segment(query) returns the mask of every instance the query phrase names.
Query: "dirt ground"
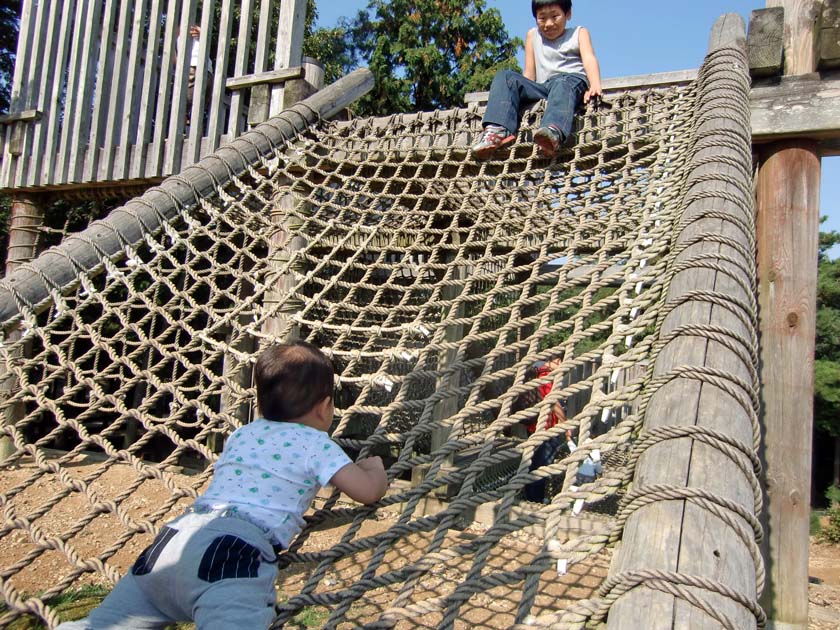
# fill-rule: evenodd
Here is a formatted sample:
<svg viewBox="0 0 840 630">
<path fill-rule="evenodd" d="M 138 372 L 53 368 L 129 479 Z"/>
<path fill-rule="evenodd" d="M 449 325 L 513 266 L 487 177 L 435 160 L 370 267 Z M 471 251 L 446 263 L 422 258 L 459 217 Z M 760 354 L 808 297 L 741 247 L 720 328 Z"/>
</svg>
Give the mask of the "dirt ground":
<svg viewBox="0 0 840 630">
<path fill-rule="evenodd" d="M 88 572 L 77 578 L 70 569 L 68 554 L 84 558 L 94 558 L 109 548 L 116 551 L 107 558 L 108 565 L 124 572 L 152 537 L 146 533 L 121 538 L 126 525 L 113 514 L 90 514 L 90 502 L 77 492 L 63 496 L 53 474 L 39 475 L 35 466 L 25 465 L 0 473 L 0 495 L 7 525 L 0 530 L 0 581 L 4 590 L 11 586 L 19 596 L 38 594 L 52 588 L 62 590 L 67 583 L 109 586 L 106 576 Z M 103 503 L 123 494 L 122 515 L 138 523 L 161 511 L 164 499 L 170 497 L 172 489 L 201 489 L 203 480 L 193 475 L 174 475 L 166 480 L 145 479 L 129 466 L 118 465 L 99 475 L 99 463 L 80 459 L 67 469 L 76 479 L 95 479 L 90 486 Z M 810 541 L 810 628 L 819 630 L 840 629 L 840 548 Z M 609 567 L 609 554 L 604 552 L 577 566 L 562 578 L 544 574 L 532 613 L 555 612 L 572 602 L 594 596 Z M 503 629 L 513 625 L 521 584 L 515 588 L 501 587 L 473 596 L 463 610 L 461 628 Z M 471 566 L 445 561 L 429 571 L 416 587 L 421 599 L 438 597 L 452 591 L 461 581 Z M 488 559 L 487 567 L 519 566 L 539 550 L 526 536 L 511 535 L 495 546 Z M 432 533 L 407 536 L 397 551 L 391 548 L 376 573 L 396 570 L 424 554 Z M 351 587 L 359 566 L 367 565 L 375 551 L 361 551 L 334 564 L 318 588 Z M 369 591 L 351 607 L 347 618 L 361 622 L 390 606 L 400 589 L 399 585 Z M 330 549 L 340 542 L 348 527 L 317 528 L 307 539 L 301 552 Z M 301 564 L 281 574 L 281 589 L 287 593 L 297 593 L 316 566 Z M 365 522 L 356 539 L 375 535 L 394 526 L 396 516 L 383 515 Z M 447 534 L 447 544 L 460 545 L 482 535 L 482 526 L 476 525 L 463 531 L 453 530 Z M 398 624 L 398 628 L 436 627 L 433 614 Z M 166 509 L 164 519 L 180 513 L 191 500 L 186 496 Z M 33 555 L 32 536 L 44 543 L 52 542 L 52 550 Z M 10 617 L 0 614 L 0 628 L 10 628 Z M 32 528 L 27 522 L 31 515 L 43 513 Z M 72 544 L 72 549 L 58 542 L 65 539 Z"/>
<path fill-rule="evenodd" d="M 840 546 L 820 544 L 812 539 L 810 547 L 809 566 L 810 583 L 809 588 L 809 628 L 816 630 L 837 630 L 840 626 Z"/>
</svg>

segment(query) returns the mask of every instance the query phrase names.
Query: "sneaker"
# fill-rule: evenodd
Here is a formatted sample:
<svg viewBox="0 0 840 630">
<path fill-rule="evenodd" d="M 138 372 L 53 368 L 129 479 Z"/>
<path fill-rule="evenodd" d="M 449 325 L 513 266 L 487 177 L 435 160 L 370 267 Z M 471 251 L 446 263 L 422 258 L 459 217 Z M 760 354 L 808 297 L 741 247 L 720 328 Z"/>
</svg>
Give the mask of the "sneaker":
<svg viewBox="0 0 840 630">
<path fill-rule="evenodd" d="M 515 139 L 514 135 L 509 133 L 506 128 L 496 125 L 487 125 L 479 141 L 471 147 L 472 154 L 475 158 L 482 159 L 488 158 L 499 149 L 511 144 Z"/>
<path fill-rule="evenodd" d="M 562 142 L 562 136 L 560 130 L 553 126 L 541 127 L 535 132 L 533 137 L 534 141 L 539 147 L 544 156 L 550 158 L 555 156 Z"/>
</svg>

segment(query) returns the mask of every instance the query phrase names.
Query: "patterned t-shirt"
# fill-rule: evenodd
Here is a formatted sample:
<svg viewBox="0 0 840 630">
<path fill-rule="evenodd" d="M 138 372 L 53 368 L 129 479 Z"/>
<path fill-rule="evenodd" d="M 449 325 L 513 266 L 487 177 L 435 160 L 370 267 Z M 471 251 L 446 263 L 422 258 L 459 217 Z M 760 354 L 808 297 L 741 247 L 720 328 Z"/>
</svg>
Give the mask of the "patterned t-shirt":
<svg viewBox="0 0 840 630">
<path fill-rule="evenodd" d="M 207 509 L 233 509 L 269 532 L 273 541 L 287 548 L 304 524 L 303 516 L 320 487 L 327 485 L 334 474 L 351 461 L 341 448 L 324 432 L 301 424 L 270 421 L 259 419 L 238 429 L 228 438 L 223 452 L 215 465 L 213 477 L 207 490 L 195 503 L 196 507 Z"/>
</svg>

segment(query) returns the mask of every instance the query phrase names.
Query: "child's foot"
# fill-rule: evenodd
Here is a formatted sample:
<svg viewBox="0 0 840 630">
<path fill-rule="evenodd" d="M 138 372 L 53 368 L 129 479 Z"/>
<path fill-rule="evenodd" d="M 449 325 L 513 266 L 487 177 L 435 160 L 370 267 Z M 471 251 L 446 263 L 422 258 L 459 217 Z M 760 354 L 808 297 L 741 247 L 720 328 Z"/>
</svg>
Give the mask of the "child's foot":
<svg viewBox="0 0 840 630">
<path fill-rule="evenodd" d="M 478 159 L 484 159 L 489 157 L 499 149 L 511 144 L 515 139 L 514 135 L 509 133 L 507 129 L 501 126 L 495 125 L 487 125 L 479 141 L 471 147 L 471 151 L 473 156 Z"/>
<path fill-rule="evenodd" d="M 533 134 L 534 141 L 539 147 L 544 156 L 550 158 L 555 156 L 562 142 L 562 134 L 554 125 L 546 127 L 541 127 Z"/>
</svg>

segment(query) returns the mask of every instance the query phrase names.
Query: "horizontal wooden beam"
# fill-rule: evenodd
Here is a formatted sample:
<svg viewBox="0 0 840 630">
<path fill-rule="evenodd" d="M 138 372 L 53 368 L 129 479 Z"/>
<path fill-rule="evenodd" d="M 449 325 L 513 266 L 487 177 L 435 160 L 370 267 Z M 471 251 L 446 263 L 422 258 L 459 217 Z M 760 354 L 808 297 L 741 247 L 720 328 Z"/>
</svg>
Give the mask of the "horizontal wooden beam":
<svg viewBox="0 0 840 630">
<path fill-rule="evenodd" d="M 0 125 L 4 125 L 19 122 L 35 121 L 40 120 L 43 114 L 40 110 L 26 110 L 14 113 L 0 116 Z"/>
<path fill-rule="evenodd" d="M 753 143 L 762 143 L 789 138 L 805 138 L 823 141 L 824 155 L 837 155 L 840 141 L 840 73 L 822 74 L 814 73 L 782 78 L 766 85 L 754 85 L 750 95 Z"/>
<path fill-rule="evenodd" d="M 234 78 L 228 79 L 225 84 L 226 89 L 233 91 L 244 89 L 259 85 L 275 84 L 284 82 L 290 80 L 302 78 L 305 72 L 303 66 L 296 66 L 279 70 L 263 72 Z"/>
<path fill-rule="evenodd" d="M 666 87 L 678 84 L 687 84 L 694 80 L 699 72 L 696 68 L 686 70 L 676 71 L 603 79 L 602 84 L 603 91 L 608 94 L 623 91 L 638 89 L 651 89 L 659 87 Z M 473 103 L 486 104 L 489 91 L 468 93 L 464 96 L 467 104 Z"/>
</svg>

